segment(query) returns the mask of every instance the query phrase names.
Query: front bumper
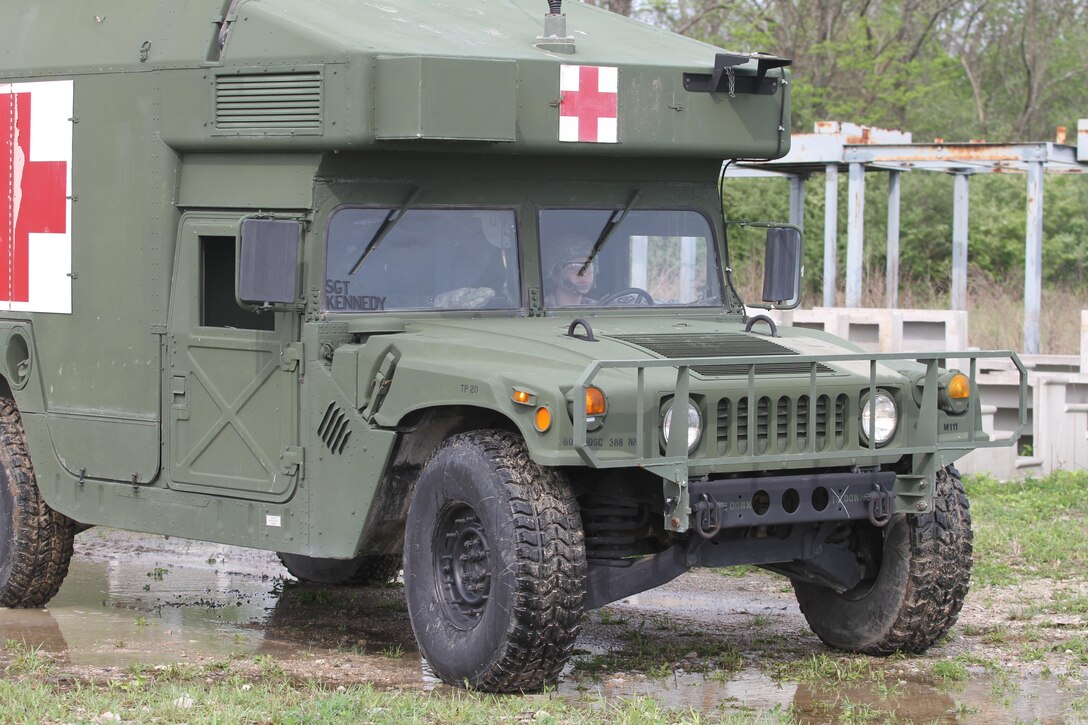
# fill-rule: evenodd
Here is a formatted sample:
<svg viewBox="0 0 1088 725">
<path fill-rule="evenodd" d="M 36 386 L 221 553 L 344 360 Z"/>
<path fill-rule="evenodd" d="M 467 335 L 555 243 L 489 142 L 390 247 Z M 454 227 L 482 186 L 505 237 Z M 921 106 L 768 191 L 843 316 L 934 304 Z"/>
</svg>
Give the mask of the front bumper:
<svg viewBox="0 0 1088 725">
<path fill-rule="evenodd" d="M 876 470 L 882 462 L 912 456 L 911 473 L 896 476 L 886 503 L 891 513 L 926 511 L 932 504 L 932 484 L 937 467 L 942 466 L 945 452 L 961 454 L 977 448 L 1013 445 L 1026 425 L 1026 369 L 1013 351 L 973 352 L 895 353 L 846 353 L 831 355 L 782 355 L 671 359 L 605 360 L 589 363 L 577 381 L 573 397 L 574 448 L 587 466 L 602 469 L 639 467 L 653 472 L 664 480 L 665 526 L 668 531 L 683 532 L 692 527 L 693 512 L 691 492 L 692 470 L 702 477 L 717 470 L 757 472 L 801 465 L 809 469 L 841 467 L 846 459 L 855 470 Z M 647 424 L 647 411 L 656 410 L 656 390 L 647 390 L 644 373 L 651 368 L 676 368 L 673 402 L 676 412 L 685 411 L 690 397 L 692 366 L 727 365 L 746 369 L 747 394 L 740 397 L 748 411 L 756 411 L 774 382 L 756 368 L 786 361 L 809 366 L 805 437 L 793 436 L 789 446 L 759 445 L 760 437 L 769 435 L 758 427 L 757 415 L 748 415 L 742 431 L 748 444 L 743 448 L 718 447 L 718 455 L 689 456 L 684 437 L 676 434 L 662 452 L 658 428 Z M 871 398 L 878 389 L 877 364 L 893 361 L 916 361 L 925 367 L 916 425 L 904 443 L 877 447 L 868 436 L 847 451 L 826 445 L 834 431 L 824 431 L 824 449 L 820 449 L 816 401 L 822 396 L 818 368 L 825 363 L 868 363 L 869 372 L 867 389 Z M 635 445 L 631 454 L 609 451 L 606 456 L 589 445 L 585 405 L 585 391 L 603 370 L 633 369 L 636 378 Z M 976 379 L 979 359 L 1010 358 L 1020 373 L 1018 427 L 1007 438 L 991 439 L 974 425 L 979 409 Z M 972 395 L 963 418 L 969 428 L 952 437 L 941 435 L 938 397 L 940 361 L 949 359 L 968 360 Z M 726 441 L 736 441 L 738 431 L 735 423 Z M 850 427 L 841 439 L 849 442 Z M 799 422 L 791 427 L 796 432 Z"/>
</svg>

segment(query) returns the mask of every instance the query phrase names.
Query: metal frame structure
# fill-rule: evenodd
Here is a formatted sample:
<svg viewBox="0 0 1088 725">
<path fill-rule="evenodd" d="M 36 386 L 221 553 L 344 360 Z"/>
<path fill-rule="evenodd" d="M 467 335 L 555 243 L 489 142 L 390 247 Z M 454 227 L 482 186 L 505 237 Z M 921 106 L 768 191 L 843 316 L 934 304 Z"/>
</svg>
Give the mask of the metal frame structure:
<svg viewBox="0 0 1088 725">
<path fill-rule="evenodd" d="M 818 365 L 829 362 L 867 362 L 869 366 L 868 388 L 871 400 L 876 396 L 878 363 L 896 360 L 912 360 L 926 365 L 925 382 L 919 417 L 919 437 L 934 442 L 928 445 L 878 447 L 871 429 L 863 449 L 823 451 L 817 449 L 815 433 L 811 436 L 805 452 L 774 453 L 695 457 L 689 455 L 683 435 L 672 436 L 662 452 L 658 443 L 658 426 L 647 424 L 647 412 L 654 408 L 645 380 L 645 370 L 655 368 L 675 368 L 677 373 L 673 397 L 674 418 L 687 409 L 692 365 L 731 364 L 746 367 L 748 410 L 756 411 L 756 369 L 759 365 L 780 362 L 784 356 L 731 356 L 665 359 L 599 360 L 588 364 L 576 383 L 573 404 L 573 445 L 587 465 L 600 470 L 634 466 L 648 470 L 664 479 L 666 499 L 676 501 L 675 511 L 686 512 L 689 508 L 690 467 L 767 464 L 801 460 L 817 462 L 848 458 L 855 462 L 876 461 L 882 457 L 916 454 L 932 456 L 944 450 L 963 451 L 1008 445 L 1017 440 L 1027 425 L 1027 371 L 1017 355 L 1011 351 L 969 352 L 946 352 L 928 353 L 845 353 L 830 355 L 789 355 L 789 361 L 809 365 L 809 399 L 814 400 L 818 391 L 816 383 Z M 969 359 L 969 378 L 972 391 L 977 389 L 978 359 L 1009 359 L 1020 375 L 1017 384 L 1019 400 L 1017 429 L 1005 438 L 980 439 L 972 427 L 966 440 L 940 440 L 938 432 L 938 367 L 949 358 Z M 606 458 L 589 446 L 585 393 L 599 373 L 606 369 L 629 369 L 635 371 L 637 379 L 635 453 Z M 683 514 L 666 526 L 671 530 L 684 532 L 688 527 L 687 515 Z M 748 440 L 756 442 L 756 415 L 748 417 Z M 974 421 L 976 413 L 976 396 L 972 396 L 964 419 Z"/>
<path fill-rule="evenodd" d="M 790 180 L 790 222 L 800 227 L 804 216 L 805 181 L 815 173 L 825 173 L 825 206 L 823 307 L 836 306 L 838 195 L 838 172 L 848 171 L 847 249 L 845 307 L 860 307 L 863 268 L 865 179 L 868 171 L 889 173 L 887 236 L 886 305 L 890 308 L 898 307 L 900 174 L 913 170 L 949 173 L 954 176 L 951 300 L 953 310 L 967 309 L 967 285 L 969 178 L 976 173 L 1023 173 L 1027 174 L 1023 351 L 1028 354 L 1039 354 L 1042 277 L 1042 243 L 1045 173 L 1088 173 L 1088 158 L 1077 147 L 1048 142 L 1026 143 L 911 143 L 909 134 L 834 123 L 817 125 L 818 134 L 796 134 L 790 155 L 775 161 L 734 165 L 727 170 L 727 177 L 761 176 L 786 177 Z"/>
</svg>

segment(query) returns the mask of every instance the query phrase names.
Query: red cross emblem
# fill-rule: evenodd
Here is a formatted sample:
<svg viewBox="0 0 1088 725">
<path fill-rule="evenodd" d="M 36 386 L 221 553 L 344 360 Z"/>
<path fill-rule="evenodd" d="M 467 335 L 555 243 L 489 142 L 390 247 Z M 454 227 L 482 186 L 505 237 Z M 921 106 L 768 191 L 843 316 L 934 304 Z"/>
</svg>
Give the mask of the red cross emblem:
<svg viewBox="0 0 1088 725">
<path fill-rule="evenodd" d="M 618 143 L 618 69 L 614 67 L 576 66 L 562 65 L 560 69 L 560 95 L 559 142 Z"/>
<path fill-rule="evenodd" d="M 0 300 L 12 303 L 8 308 L 48 311 L 70 311 L 62 308 L 70 305 L 70 286 L 65 300 L 55 299 L 51 267 L 70 267 L 70 245 L 63 245 L 63 251 L 68 253 L 68 259 L 47 259 L 58 250 L 51 246 L 41 247 L 43 275 L 37 277 L 45 281 L 38 291 L 41 299 L 33 300 L 31 234 L 67 235 L 69 161 L 56 159 L 59 154 L 71 158 L 70 129 L 66 139 L 33 139 L 34 130 L 56 128 L 56 123 L 39 124 L 32 114 L 40 111 L 35 87 L 43 87 L 42 98 L 50 96 L 47 102 L 40 104 L 47 114 L 62 115 L 65 130 L 71 113 L 71 102 L 64 108 L 65 93 L 61 92 L 59 108 L 56 99 L 58 83 L 0 85 L 0 199 L 7 199 L 7 209 L 0 212 Z M 62 87 L 70 100 L 71 83 L 60 83 Z M 42 155 L 50 160 L 38 160 Z"/>
</svg>

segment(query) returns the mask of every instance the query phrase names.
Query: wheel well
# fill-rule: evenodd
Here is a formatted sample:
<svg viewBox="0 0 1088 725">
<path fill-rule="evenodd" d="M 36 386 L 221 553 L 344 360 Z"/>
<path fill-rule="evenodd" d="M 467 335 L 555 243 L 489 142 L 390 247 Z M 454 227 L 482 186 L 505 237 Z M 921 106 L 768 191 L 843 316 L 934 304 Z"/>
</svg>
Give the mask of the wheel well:
<svg viewBox="0 0 1088 725">
<path fill-rule="evenodd" d="M 509 418 L 494 410 L 469 406 L 444 406 L 413 411 L 406 416 L 397 427 L 399 434 L 392 461 L 380 483 L 369 513 L 364 531 L 365 539 L 360 549 L 361 554 L 397 554 L 403 546 L 404 527 L 411 498 L 422 467 L 444 441 L 455 435 L 473 430 L 492 429 L 506 430 L 520 435 L 519 429 Z"/>
</svg>

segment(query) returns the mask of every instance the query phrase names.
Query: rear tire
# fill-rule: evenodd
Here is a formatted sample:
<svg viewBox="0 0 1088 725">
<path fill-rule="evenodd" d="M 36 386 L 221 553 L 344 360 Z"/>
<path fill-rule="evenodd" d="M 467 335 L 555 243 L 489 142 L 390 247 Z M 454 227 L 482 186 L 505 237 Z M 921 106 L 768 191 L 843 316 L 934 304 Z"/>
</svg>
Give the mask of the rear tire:
<svg viewBox="0 0 1088 725">
<path fill-rule="evenodd" d="M 28 452 L 20 414 L 12 399 L 0 396 L 0 607 L 36 608 L 44 606 L 58 591 L 67 573 L 73 550 L 75 526 L 70 519 L 52 510 L 43 500 L 38 489 Z"/>
<path fill-rule="evenodd" d="M 888 655 L 899 651 L 915 654 L 922 653 L 942 638 L 956 622 L 969 586 L 972 563 L 972 533 L 969 503 L 958 472 L 954 467 L 937 472 L 933 511 L 929 514 L 896 516 L 884 531 L 883 550 L 879 572 L 874 579 L 842 594 L 821 586 L 797 581 L 793 582 L 798 603 L 812 630 L 830 647 L 876 655 Z"/>
<path fill-rule="evenodd" d="M 567 479 L 555 469 L 538 466 L 531 461 L 523 441 L 515 434 L 494 430 L 465 433 L 447 440 L 424 467 L 412 499 L 407 522 L 405 546 L 405 585 L 411 623 L 420 649 L 435 674 L 448 683 L 494 692 L 530 691 L 555 682 L 570 657 L 581 626 L 586 587 L 586 559 L 580 515 Z"/>
<path fill-rule="evenodd" d="M 361 586 L 390 583 L 401 569 L 401 557 L 397 555 L 365 555 L 346 560 L 325 558 L 317 558 L 285 553 L 278 553 L 279 559 L 291 574 L 301 581 L 321 584 L 351 586 Z"/>
</svg>

